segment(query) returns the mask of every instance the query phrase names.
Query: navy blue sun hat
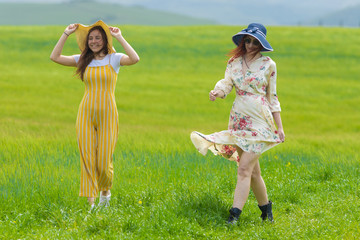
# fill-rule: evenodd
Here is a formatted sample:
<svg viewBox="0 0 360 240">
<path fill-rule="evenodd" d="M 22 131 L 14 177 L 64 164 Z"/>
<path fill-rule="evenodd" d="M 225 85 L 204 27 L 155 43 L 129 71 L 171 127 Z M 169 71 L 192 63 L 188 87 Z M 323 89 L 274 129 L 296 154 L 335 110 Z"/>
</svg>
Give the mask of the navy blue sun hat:
<svg viewBox="0 0 360 240">
<path fill-rule="evenodd" d="M 266 27 L 259 23 L 250 23 L 247 28 L 236 34 L 232 37 L 233 42 L 238 46 L 244 36 L 245 35 L 249 35 L 257 39 L 261 44 L 263 48 L 260 50 L 263 52 L 269 51 L 273 51 L 273 49 L 269 43 L 266 39 L 266 34 L 267 32 Z"/>
</svg>

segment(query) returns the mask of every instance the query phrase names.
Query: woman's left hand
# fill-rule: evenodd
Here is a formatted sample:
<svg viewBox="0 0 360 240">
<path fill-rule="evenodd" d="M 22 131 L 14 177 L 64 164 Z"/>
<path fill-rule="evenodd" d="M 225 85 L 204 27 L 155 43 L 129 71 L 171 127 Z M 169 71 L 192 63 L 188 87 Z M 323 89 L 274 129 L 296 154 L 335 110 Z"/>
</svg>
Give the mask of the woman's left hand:
<svg viewBox="0 0 360 240">
<path fill-rule="evenodd" d="M 283 129 L 281 128 L 279 129 L 278 130 L 278 134 L 281 141 L 284 142 L 285 140 L 285 134 Z"/>
<path fill-rule="evenodd" d="M 118 37 L 123 36 L 121 34 L 121 30 L 119 28 L 115 27 L 109 27 L 110 32 L 113 37 L 115 37 L 120 36 Z"/>
</svg>

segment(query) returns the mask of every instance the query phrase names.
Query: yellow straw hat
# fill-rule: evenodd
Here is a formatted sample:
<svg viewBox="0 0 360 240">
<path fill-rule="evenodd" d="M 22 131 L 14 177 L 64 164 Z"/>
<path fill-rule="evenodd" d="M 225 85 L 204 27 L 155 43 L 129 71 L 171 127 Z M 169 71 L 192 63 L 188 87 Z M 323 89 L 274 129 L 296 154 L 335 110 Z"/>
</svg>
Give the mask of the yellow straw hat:
<svg viewBox="0 0 360 240">
<path fill-rule="evenodd" d="M 101 20 L 100 20 L 95 23 L 89 26 L 79 24 L 78 27 L 75 32 L 77 43 L 81 51 L 82 51 L 85 49 L 87 38 L 88 33 L 91 28 L 95 26 L 101 26 L 104 30 L 106 34 L 108 42 L 108 52 L 109 54 L 114 53 L 116 52 L 112 44 L 112 36 L 109 29 L 109 26 Z"/>
</svg>

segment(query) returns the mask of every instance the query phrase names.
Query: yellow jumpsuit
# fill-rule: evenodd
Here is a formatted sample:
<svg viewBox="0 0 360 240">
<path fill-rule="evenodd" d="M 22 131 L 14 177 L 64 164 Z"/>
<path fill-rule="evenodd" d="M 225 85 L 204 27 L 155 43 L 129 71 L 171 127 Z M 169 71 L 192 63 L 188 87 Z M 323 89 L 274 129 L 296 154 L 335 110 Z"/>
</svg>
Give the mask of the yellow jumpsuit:
<svg viewBox="0 0 360 240">
<path fill-rule="evenodd" d="M 113 181 L 113 155 L 118 134 L 118 114 L 116 105 L 114 92 L 117 79 L 117 74 L 111 65 L 109 59 L 109 64 L 104 66 L 91 67 L 87 67 L 84 75 L 85 91 L 84 95 L 79 107 L 76 123 L 76 129 L 81 161 L 81 173 L 80 196 L 89 197 L 97 197 L 100 191 L 106 191 L 111 189 Z"/>
</svg>

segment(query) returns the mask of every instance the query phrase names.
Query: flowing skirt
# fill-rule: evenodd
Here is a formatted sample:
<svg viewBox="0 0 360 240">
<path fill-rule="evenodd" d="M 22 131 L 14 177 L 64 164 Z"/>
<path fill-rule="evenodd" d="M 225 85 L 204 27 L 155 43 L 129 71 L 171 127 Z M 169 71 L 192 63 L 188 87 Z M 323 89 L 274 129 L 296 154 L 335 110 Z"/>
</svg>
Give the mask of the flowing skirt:
<svg viewBox="0 0 360 240">
<path fill-rule="evenodd" d="M 195 131 L 191 133 L 190 137 L 194 145 L 201 154 L 206 155 L 208 149 L 216 155 L 220 155 L 229 160 L 239 162 L 240 158 L 236 150 L 236 146 L 242 149 L 243 151 L 257 154 L 261 154 L 267 150 L 281 143 L 268 102 L 265 96 L 243 92 L 243 94 L 236 96 L 233 106 L 231 110 L 229 119 L 228 130 L 213 133 L 208 135 Z"/>
</svg>

